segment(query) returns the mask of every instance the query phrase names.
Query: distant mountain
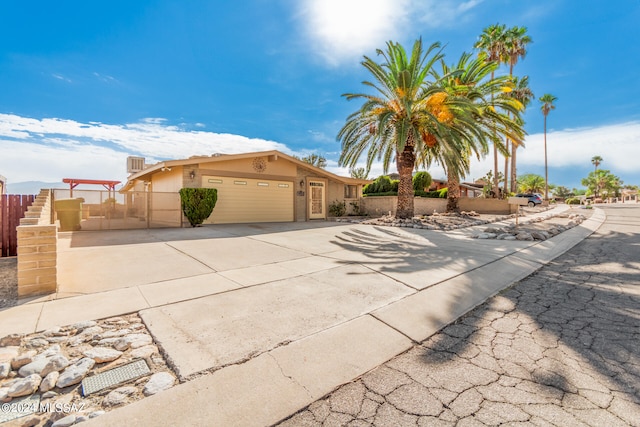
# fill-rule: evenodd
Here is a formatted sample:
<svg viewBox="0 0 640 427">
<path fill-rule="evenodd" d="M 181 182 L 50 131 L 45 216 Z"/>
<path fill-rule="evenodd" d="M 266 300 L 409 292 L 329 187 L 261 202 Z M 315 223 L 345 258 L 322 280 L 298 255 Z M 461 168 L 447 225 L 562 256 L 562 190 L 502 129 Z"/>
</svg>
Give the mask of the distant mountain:
<svg viewBox="0 0 640 427">
<path fill-rule="evenodd" d="M 8 194 L 30 194 L 37 195 L 41 189 L 60 188 L 69 188 L 68 185 L 61 182 L 57 182 L 53 183 L 49 182 L 33 181 L 28 181 L 24 182 L 16 182 L 18 183 L 7 182 L 7 185 L 5 193 Z"/>
</svg>

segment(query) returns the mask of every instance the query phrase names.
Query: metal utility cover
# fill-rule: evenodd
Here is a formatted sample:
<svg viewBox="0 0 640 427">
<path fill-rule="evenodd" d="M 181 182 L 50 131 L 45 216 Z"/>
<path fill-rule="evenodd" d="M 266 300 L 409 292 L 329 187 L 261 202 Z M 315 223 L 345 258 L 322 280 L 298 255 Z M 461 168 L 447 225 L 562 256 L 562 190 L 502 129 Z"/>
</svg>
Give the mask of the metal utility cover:
<svg viewBox="0 0 640 427">
<path fill-rule="evenodd" d="M 83 396 L 87 396 L 101 390 L 133 380 L 148 374 L 151 372 L 147 364 L 143 358 L 129 363 L 106 371 L 90 377 L 86 377 L 82 382 L 82 392 Z"/>
<path fill-rule="evenodd" d="M 0 412 L 0 424 L 35 413 L 40 411 L 40 394 L 35 394 L 21 398 L 15 398 L 9 403 L 2 404 L 2 409 Z"/>
</svg>

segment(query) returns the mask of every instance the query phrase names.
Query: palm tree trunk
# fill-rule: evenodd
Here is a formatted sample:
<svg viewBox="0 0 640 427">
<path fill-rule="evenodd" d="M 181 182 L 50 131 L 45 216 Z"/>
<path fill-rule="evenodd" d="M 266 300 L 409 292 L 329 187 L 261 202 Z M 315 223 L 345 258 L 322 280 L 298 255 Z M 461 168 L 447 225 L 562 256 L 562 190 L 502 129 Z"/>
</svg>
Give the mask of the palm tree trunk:
<svg viewBox="0 0 640 427">
<path fill-rule="evenodd" d="M 547 141 L 546 137 L 547 129 L 547 117 L 545 114 L 544 119 L 544 145 L 545 167 L 545 201 L 548 201 L 548 174 L 547 153 Z"/>
<path fill-rule="evenodd" d="M 499 194 L 498 170 L 498 157 L 497 142 L 494 140 L 493 146 L 494 150 L 494 171 L 493 184 L 494 198 L 497 198 Z M 495 79 L 494 78 L 494 71 L 492 71 L 491 76 L 491 80 Z M 491 96 L 492 104 L 494 96 L 492 92 Z M 494 138 L 496 133 L 495 126 L 494 127 Z"/>
<path fill-rule="evenodd" d="M 396 158 L 397 167 L 400 177 L 398 189 L 398 200 L 396 212 L 396 217 L 405 219 L 414 217 L 414 194 L 412 182 L 412 175 L 415 164 L 415 154 L 413 150 L 413 145 L 406 144 L 403 151 L 401 153 L 397 153 Z"/>
<path fill-rule="evenodd" d="M 511 178 L 510 191 L 514 193 L 517 191 L 516 188 L 517 175 L 516 164 L 516 155 L 518 146 L 512 142 L 512 146 L 511 167 Z"/>
<path fill-rule="evenodd" d="M 447 166 L 447 181 L 448 191 L 446 211 L 449 212 L 459 212 L 460 185 L 459 180 L 460 182 L 459 176 L 453 172 L 453 168 Z"/>
<path fill-rule="evenodd" d="M 509 157 L 505 155 L 504 178 L 504 195 L 506 195 L 509 191 L 508 185 L 509 171 Z M 506 141 L 506 148 L 509 152 L 509 148 L 510 142 L 508 138 L 504 141 Z"/>
</svg>

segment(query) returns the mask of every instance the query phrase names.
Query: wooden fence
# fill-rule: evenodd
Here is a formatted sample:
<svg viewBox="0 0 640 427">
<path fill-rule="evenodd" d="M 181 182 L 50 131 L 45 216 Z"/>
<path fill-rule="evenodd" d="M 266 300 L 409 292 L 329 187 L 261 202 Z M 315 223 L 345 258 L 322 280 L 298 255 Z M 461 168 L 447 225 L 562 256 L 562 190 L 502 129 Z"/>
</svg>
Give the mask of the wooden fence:
<svg viewBox="0 0 640 427">
<path fill-rule="evenodd" d="M 29 206 L 34 202 L 35 195 L 5 195 L 0 195 L 0 257 L 17 256 L 17 231 L 16 227 L 20 224 L 20 219 L 24 217 Z"/>
</svg>

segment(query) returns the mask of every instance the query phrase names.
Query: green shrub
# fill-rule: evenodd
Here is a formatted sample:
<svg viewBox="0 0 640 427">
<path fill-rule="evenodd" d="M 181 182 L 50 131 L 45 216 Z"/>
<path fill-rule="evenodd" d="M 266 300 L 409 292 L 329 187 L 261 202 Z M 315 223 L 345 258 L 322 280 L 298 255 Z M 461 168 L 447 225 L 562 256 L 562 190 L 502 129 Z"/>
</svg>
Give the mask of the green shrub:
<svg viewBox="0 0 640 427">
<path fill-rule="evenodd" d="M 430 174 L 426 171 L 422 171 L 415 174 L 412 179 L 413 185 L 414 190 L 416 194 L 419 192 L 424 192 L 424 188 L 429 188 L 432 182 L 432 178 Z"/>
<path fill-rule="evenodd" d="M 376 193 L 372 193 L 366 194 L 363 196 L 368 197 L 387 196 L 397 196 L 397 191 L 389 191 L 388 192 Z"/>
<path fill-rule="evenodd" d="M 392 182 L 389 177 L 385 175 L 381 175 L 372 182 L 364 187 L 363 192 L 365 194 L 369 194 L 382 193 L 386 192 L 393 191 L 393 186 Z M 397 192 L 397 185 L 396 190 Z"/>
<path fill-rule="evenodd" d="M 399 183 L 400 181 L 398 180 L 392 180 L 391 183 L 391 191 L 398 193 Z"/>
<path fill-rule="evenodd" d="M 414 193 L 416 197 L 433 198 L 439 198 L 441 194 L 437 191 L 417 191 L 417 189 Z"/>
<path fill-rule="evenodd" d="M 439 195 L 438 197 L 441 198 L 447 198 L 448 196 L 448 188 L 443 188 L 439 190 L 437 190 L 437 191 Z"/>
<path fill-rule="evenodd" d="M 344 201 L 340 202 L 336 200 L 337 201 L 335 201 L 329 205 L 329 212 L 330 216 L 336 217 L 340 217 L 345 215 L 346 211 L 346 204 Z"/>
<path fill-rule="evenodd" d="M 579 198 L 569 198 L 565 200 L 565 203 L 569 205 L 579 204 L 581 203 Z"/>
<path fill-rule="evenodd" d="M 181 206 L 185 216 L 187 217 L 192 227 L 195 227 L 202 224 L 204 220 L 210 216 L 214 208 L 217 201 L 217 190 L 210 188 L 182 188 L 179 192 L 181 200 Z"/>
</svg>

